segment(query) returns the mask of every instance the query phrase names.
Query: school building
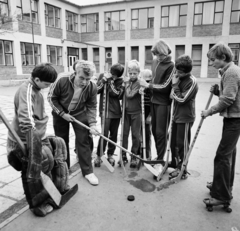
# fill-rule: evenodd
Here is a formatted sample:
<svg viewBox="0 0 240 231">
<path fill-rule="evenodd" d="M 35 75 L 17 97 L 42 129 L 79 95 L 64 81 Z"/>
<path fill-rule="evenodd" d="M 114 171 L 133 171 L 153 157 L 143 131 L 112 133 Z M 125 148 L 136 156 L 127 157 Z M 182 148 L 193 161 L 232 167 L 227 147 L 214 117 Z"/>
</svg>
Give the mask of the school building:
<svg viewBox="0 0 240 231">
<path fill-rule="evenodd" d="M 240 0 L 132 0 L 118 1 L 110 3 L 82 6 L 80 0 L 78 5 L 62 0 L 0 0 L 0 79 L 19 78 L 28 77 L 35 65 L 41 62 L 51 62 L 59 73 L 72 71 L 72 67 L 75 60 L 82 59 L 94 61 L 98 73 L 103 72 L 106 62 L 110 65 L 118 62 L 124 65 L 125 60 L 137 59 L 140 63 L 142 68 L 150 68 L 153 57 L 151 53 L 151 46 L 160 38 L 165 39 L 172 48 L 172 55 L 173 61 L 180 55 L 185 53 L 192 57 L 194 66 L 193 73 L 196 77 L 207 78 L 218 77 L 217 71 L 209 65 L 206 54 L 210 47 L 219 41 L 225 42 L 232 48 L 234 55 L 234 62 L 239 66 L 240 38 Z"/>
</svg>

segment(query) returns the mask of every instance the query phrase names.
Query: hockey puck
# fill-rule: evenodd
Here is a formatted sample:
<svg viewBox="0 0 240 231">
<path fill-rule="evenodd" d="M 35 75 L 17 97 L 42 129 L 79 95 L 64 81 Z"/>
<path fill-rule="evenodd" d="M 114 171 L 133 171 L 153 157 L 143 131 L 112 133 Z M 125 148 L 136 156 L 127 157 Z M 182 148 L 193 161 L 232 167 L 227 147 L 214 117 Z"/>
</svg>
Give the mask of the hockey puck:
<svg viewBox="0 0 240 231">
<path fill-rule="evenodd" d="M 136 198 L 132 195 L 130 195 L 127 197 L 128 201 L 134 201 L 135 199 Z"/>
</svg>

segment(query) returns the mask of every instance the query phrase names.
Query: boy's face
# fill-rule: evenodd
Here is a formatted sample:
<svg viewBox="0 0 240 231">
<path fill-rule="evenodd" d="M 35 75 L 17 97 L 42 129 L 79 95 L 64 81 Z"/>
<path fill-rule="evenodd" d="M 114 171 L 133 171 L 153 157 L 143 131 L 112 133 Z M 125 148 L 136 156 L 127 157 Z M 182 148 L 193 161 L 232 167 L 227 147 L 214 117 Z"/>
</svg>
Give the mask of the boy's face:
<svg viewBox="0 0 240 231">
<path fill-rule="evenodd" d="M 181 78 L 185 77 L 187 73 L 184 72 L 180 70 L 176 69 L 176 73 L 177 77 Z"/>
<path fill-rule="evenodd" d="M 44 89 L 49 87 L 52 83 L 49 82 L 41 81 L 37 76 L 34 80 L 35 84 L 41 89 Z"/>
<path fill-rule="evenodd" d="M 210 65 L 217 69 L 223 68 L 227 63 L 226 63 L 224 59 L 219 59 L 212 57 L 208 60 L 210 61 L 209 64 Z"/>
<path fill-rule="evenodd" d="M 91 79 L 91 77 L 86 75 L 83 71 L 82 68 L 78 68 L 76 71 L 76 75 L 75 79 L 76 77 L 77 86 L 81 88 L 85 87 L 87 84 L 88 86 L 88 84 Z"/>
<path fill-rule="evenodd" d="M 128 72 L 128 75 L 130 79 L 130 81 L 136 81 L 134 80 L 138 79 L 139 71 L 135 70 L 131 70 L 131 68 Z"/>
<path fill-rule="evenodd" d="M 152 80 L 152 75 L 150 74 L 145 74 L 143 77 L 143 79 L 147 82 L 148 82 Z"/>
</svg>

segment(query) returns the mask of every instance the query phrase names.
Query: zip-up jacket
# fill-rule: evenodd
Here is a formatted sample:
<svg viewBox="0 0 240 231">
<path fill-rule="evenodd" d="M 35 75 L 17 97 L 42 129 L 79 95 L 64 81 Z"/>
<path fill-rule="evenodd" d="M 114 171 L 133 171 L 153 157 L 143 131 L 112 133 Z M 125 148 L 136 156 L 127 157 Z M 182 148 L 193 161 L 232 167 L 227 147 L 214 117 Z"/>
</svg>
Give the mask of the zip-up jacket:
<svg viewBox="0 0 240 231">
<path fill-rule="evenodd" d="M 141 96 L 139 92 L 140 87 L 140 83 L 139 83 L 138 79 L 133 82 L 132 81 L 128 81 L 126 84 L 125 91 L 126 103 L 125 107 L 126 113 L 131 114 L 136 114 L 141 113 Z"/>
<path fill-rule="evenodd" d="M 189 123 L 194 122 L 195 118 L 195 101 L 196 95 L 198 91 L 198 87 L 196 79 L 193 75 L 189 74 L 179 79 L 179 82 L 175 84 L 172 84 L 172 87 L 171 96 L 174 100 L 174 104 L 173 121 L 177 123 Z"/>
<path fill-rule="evenodd" d="M 174 69 L 174 64 L 171 60 L 171 56 L 169 56 L 162 62 L 160 62 L 156 59 L 153 60 L 152 67 L 152 72 L 153 76 L 152 83 L 150 83 L 149 88 L 152 89 L 153 93 L 152 99 L 152 103 L 156 104 L 165 105 L 170 105 L 171 103 L 170 95 L 171 91 L 171 83 L 173 75 Z"/>
<path fill-rule="evenodd" d="M 122 86 L 123 80 L 121 77 L 114 80 L 112 78 L 108 79 L 107 83 L 104 83 L 107 84 L 106 101 L 105 112 L 106 110 L 106 116 L 109 118 L 121 118 L 121 109 L 120 100 L 122 99 L 124 91 L 124 87 Z M 100 98 L 99 109 L 100 116 L 102 116 L 103 108 L 103 101 L 104 85 L 102 82 L 102 77 L 103 79 L 104 74 L 100 74 L 100 75 L 97 82 L 97 86 L 98 94 L 100 94 Z"/>
<path fill-rule="evenodd" d="M 41 90 L 34 82 L 31 78 L 27 79 L 19 88 L 15 95 L 14 100 L 14 110 L 15 114 L 12 122 L 12 126 L 22 141 L 26 144 L 26 136 L 28 131 L 32 129 L 36 131 L 40 139 L 45 136 L 47 126 L 48 118 L 47 114 L 45 113 L 44 100 Z M 9 132 L 8 134 L 9 138 L 14 141 L 15 141 L 14 137 Z"/>
<path fill-rule="evenodd" d="M 84 87 L 79 98 L 79 100 L 75 108 L 69 111 L 69 107 L 73 98 L 74 92 L 74 85 L 75 73 L 71 74 L 73 75 L 60 77 L 51 85 L 48 95 L 48 100 L 54 112 L 60 116 L 61 116 L 65 113 L 69 113 L 70 115 L 75 116 L 80 114 L 86 111 L 88 120 L 90 126 L 96 125 L 96 118 L 97 96 L 97 86 L 91 81 L 89 81 L 88 85 Z"/>
</svg>

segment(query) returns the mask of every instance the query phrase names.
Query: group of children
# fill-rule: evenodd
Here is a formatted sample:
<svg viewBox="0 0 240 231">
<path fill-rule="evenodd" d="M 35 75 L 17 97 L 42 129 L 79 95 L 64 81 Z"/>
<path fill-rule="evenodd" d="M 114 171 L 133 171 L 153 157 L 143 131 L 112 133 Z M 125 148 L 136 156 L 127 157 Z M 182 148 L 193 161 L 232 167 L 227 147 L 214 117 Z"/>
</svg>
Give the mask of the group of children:
<svg viewBox="0 0 240 231">
<path fill-rule="evenodd" d="M 177 58 L 174 65 L 171 59 L 171 49 L 165 41 L 160 39 L 152 48 L 152 52 L 156 57 L 153 61 L 152 70 L 140 70 L 140 63 L 136 60 L 130 60 L 127 65 L 127 74 L 124 76 L 124 66 L 115 63 L 110 69 L 110 73 L 100 75 L 96 84 L 91 81 L 95 69 L 93 63 L 86 61 L 78 61 L 74 67 L 75 71 L 72 75 L 58 78 L 55 69 L 48 63 L 39 65 L 35 67 L 29 80 L 20 87 L 14 99 L 15 107 L 15 114 L 12 125 L 17 134 L 27 147 L 28 153 L 22 153 L 16 140 L 9 132 L 7 147 L 9 163 L 17 170 L 22 172 L 22 178 L 25 195 L 32 211 L 38 216 L 44 216 L 53 210 L 52 201 L 44 189 L 40 179 L 41 170 L 54 180 L 58 176 L 55 172 L 56 168 L 60 168 L 59 174 L 65 176 L 60 185 L 56 185 L 62 194 L 69 189 L 67 164 L 70 167 L 69 148 L 69 124 L 72 124 L 76 137 L 76 150 L 83 176 L 93 185 L 98 185 L 98 180 L 93 171 L 91 160 L 93 145 L 92 135 L 99 135 L 96 123 L 97 93 L 101 94 L 99 108 L 100 115 L 104 123 L 104 135 L 116 143 L 119 125 L 124 111 L 122 141 L 122 146 L 128 150 L 128 140 L 130 129 L 132 136 L 132 145 L 131 152 L 137 155 L 141 155 L 141 136 L 142 130 L 146 132 L 146 158 L 151 159 L 151 131 L 153 135 L 157 152 L 157 159 L 162 162 L 153 167 L 160 173 L 165 164 L 164 159 L 167 143 L 169 139 L 168 134 L 172 134 L 171 139 L 171 146 L 172 160 L 169 166 L 175 169 L 169 176 L 176 177 L 179 173 L 188 150 L 191 138 L 191 128 L 195 119 L 195 100 L 198 90 L 196 79 L 191 73 L 192 67 L 192 61 L 189 56 L 183 55 Z M 236 146 L 240 133 L 240 68 L 232 63 L 232 53 L 230 48 L 223 44 L 217 44 L 208 51 L 208 57 L 215 68 L 220 69 L 221 79 L 220 90 L 213 86 L 210 91 L 219 97 L 219 103 L 206 110 L 202 111 L 203 118 L 220 112 L 224 119 L 222 138 L 214 160 L 214 172 L 213 181 L 207 185 L 211 192 L 212 198 L 208 198 L 203 202 L 211 206 L 222 204 L 231 201 L 235 167 Z M 53 124 L 56 137 L 46 137 L 46 127 L 48 117 L 45 112 L 44 102 L 40 90 L 50 86 L 48 100 L 53 110 Z M 114 158 L 115 146 L 109 143 L 107 153 L 109 162 L 114 166 Z M 101 144 L 99 140 L 95 165 L 100 167 Z M 145 124 L 142 128 L 142 109 L 141 94 L 144 94 Z M 136 158 L 131 157 L 130 167 L 135 168 L 137 164 Z M 129 161 L 124 151 L 122 157 L 125 164 Z M 89 131 L 78 124 L 80 123 L 89 126 Z M 182 178 L 188 177 L 186 168 Z M 105 140 L 103 146 L 103 153 L 106 148 Z M 170 119 L 173 125 L 169 129 Z M 122 100 L 125 104 L 120 106 Z"/>
</svg>

